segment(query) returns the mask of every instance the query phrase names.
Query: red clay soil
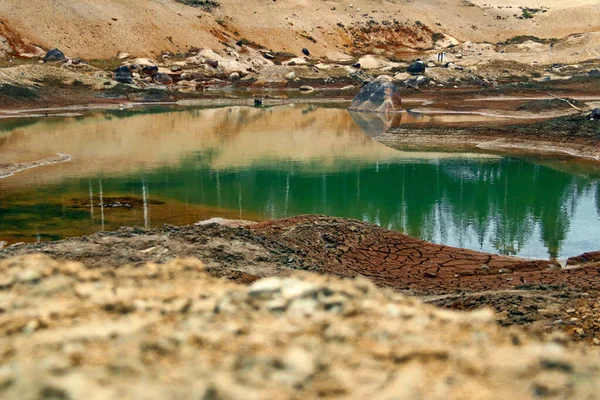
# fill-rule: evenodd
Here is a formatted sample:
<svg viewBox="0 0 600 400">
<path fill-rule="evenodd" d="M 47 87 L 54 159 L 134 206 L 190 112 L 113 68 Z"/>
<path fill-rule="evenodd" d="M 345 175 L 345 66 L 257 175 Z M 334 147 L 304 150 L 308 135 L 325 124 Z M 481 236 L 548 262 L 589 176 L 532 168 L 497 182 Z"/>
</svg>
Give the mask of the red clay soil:
<svg viewBox="0 0 600 400">
<path fill-rule="evenodd" d="M 542 285 L 574 288 L 582 290 L 597 290 L 600 286 L 600 255 L 592 253 L 569 259 L 570 269 L 562 269 L 556 261 L 523 259 L 496 255 L 430 243 L 359 221 L 318 216 L 301 216 L 263 223 L 250 227 L 253 231 L 260 233 L 283 245 L 298 249 L 305 255 L 304 264 L 318 272 L 343 276 L 366 276 L 378 285 L 424 293 L 448 293 L 456 291 L 475 291 L 517 289 Z"/>
</svg>

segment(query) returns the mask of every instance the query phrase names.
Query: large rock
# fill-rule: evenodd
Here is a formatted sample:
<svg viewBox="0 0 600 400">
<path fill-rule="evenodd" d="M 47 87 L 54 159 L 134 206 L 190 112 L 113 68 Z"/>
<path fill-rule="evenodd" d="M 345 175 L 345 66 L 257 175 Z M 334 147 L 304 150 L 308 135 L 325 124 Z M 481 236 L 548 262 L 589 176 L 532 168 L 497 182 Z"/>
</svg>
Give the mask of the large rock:
<svg viewBox="0 0 600 400">
<path fill-rule="evenodd" d="M 173 84 L 173 79 L 168 74 L 159 72 L 153 76 L 154 83 L 155 82 L 160 84 L 169 85 Z"/>
<path fill-rule="evenodd" d="M 348 109 L 353 111 L 374 112 L 386 113 L 391 112 L 399 112 L 402 108 L 401 98 L 396 87 L 392 82 L 392 78 L 388 76 L 383 75 L 364 86 L 352 101 Z"/>
<path fill-rule="evenodd" d="M 130 68 L 127 66 L 120 66 L 115 70 L 114 77 L 114 78 L 117 82 L 127 84 L 132 84 L 134 83 L 132 74 Z"/>
<path fill-rule="evenodd" d="M 67 61 L 67 59 L 64 53 L 60 50 L 56 48 L 53 49 L 48 51 L 42 60 L 46 63 L 51 62 L 63 62 Z"/>
<path fill-rule="evenodd" d="M 591 113 L 590 118 L 596 120 L 600 120 L 600 108 L 594 108 Z"/>
<path fill-rule="evenodd" d="M 422 61 L 415 61 L 414 63 L 410 64 L 408 68 L 407 67 L 407 72 L 411 74 L 422 74 L 424 73 L 426 68 L 426 64 Z"/>
<path fill-rule="evenodd" d="M 142 66 L 141 70 L 142 74 L 149 76 L 153 76 L 158 73 L 159 70 L 157 66 L 153 65 L 145 65 L 147 66 Z"/>
</svg>

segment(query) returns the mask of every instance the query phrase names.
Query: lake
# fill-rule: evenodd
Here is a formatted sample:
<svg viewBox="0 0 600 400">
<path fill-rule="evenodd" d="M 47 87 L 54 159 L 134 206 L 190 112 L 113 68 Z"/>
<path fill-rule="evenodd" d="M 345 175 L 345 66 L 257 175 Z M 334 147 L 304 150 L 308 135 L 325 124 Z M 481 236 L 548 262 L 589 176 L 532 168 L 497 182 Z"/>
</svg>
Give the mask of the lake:
<svg viewBox="0 0 600 400">
<path fill-rule="evenodd" d="M 51 240 L 115 229 L 124 225 L 146 227 L 189 224 L 215 216 L 259 221 L 309 213 L 356 218 L 433 242 L 503 254 L 542 258 L 564 258 L 600 248 L 600 167 L 558 159 L 498 155 L 489 153 L 409 152 L 389 148 L 371 138 L 373 129 L 337 104 L 294 104 L 263 108 L 241 106 L 213 108 L 159 106 L 91 113 L 75 117 L 13 119 L 0 121 L 0 163 L 33 161 L 63 153 L 73 156 L 71 161 L 23 171 L 0 181 L 0 239 L 9 243 Z M 444 123 L 444 118 L 405 114 L 402 121 Z M 466 116 L 451 116 L 457 122 Z"/>
</svg>

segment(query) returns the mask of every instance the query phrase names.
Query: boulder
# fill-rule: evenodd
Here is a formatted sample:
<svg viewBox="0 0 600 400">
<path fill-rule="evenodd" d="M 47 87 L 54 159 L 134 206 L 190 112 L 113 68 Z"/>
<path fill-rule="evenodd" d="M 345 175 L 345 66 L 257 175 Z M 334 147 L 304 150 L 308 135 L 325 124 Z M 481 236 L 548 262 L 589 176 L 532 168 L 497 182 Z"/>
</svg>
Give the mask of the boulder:
<svg viewBox="0 0 600 400">
<path fill-rule="evenodd" d="M 149 76 L 154 76 L 158 71 L 159 70 L 157 66 L 153 65 L 145 65 L 147 66 L 143 66 L 141 70 L 141 73 L 146 75 Z"/>
<path fill-rule="evenodd" d="M 293 71 L 290 72 L 285 75 L 285 77 L 286 79 L 292 81 L 290 80 L 295 80 L 297 76 L 295 72 Z"/>
<path fill-rule="evenodd" d="M 219 62 L 216 60 L 210 59 L 208 59 L 204 62 L 208 65 L 214 68 L 217 68 L 219 66 Z"/>
<path fill-rule="evenodd" d="M 132 74 L 128 66 L 121 66 L 116 68 L 114 74 L 114 78 L 117 82 L 127 84 L 132 84 L 134 83 Z"/>
<path fill-rule="evenodd" d="M 241 77 L 239 73 L 237 72 L 232 72 L 229 76 L 229 80 L 233 82 L 240 80 Z"/>
<path fill-rule="evenodd" d="M 46 63 L 51 62 L 65 62 L 67 59 L 64 53 L 55 47 L 54 49 L 48 51 L 42 60 Z"/>
<path fill-rule="evenodd" d="M 173 84 L 173 79 L 168 74 L 159 72 L 153 75 L 153 81 L 160 84 L 169 85 Z"/>
<path fill-rule="evenodd" d="M 422 74 L 424 73 L 426 68 L 426 64 L 422 61 L 415 61 L 407 67 L 407 72 L 411 74 Z"/>
<path fill-rule="evenodd" d="M 588 75 L 592 77 L 600 77 L 600 70 L 598 69 L 593 69 L 588 72 Z"/>
<path fill-rule="evenodd" d="M 590 115 L 590 119 L 599 120 L 600 120 L 600 108 L 596 108 L 594 109 L 593 109 Z"/>
<path fill-rule="evenodd" d="M 402 108 L 402 104 L 400 96 L 396 87 L 392 82 L 392 78 L 385 75 L 381 75 L 372 82 L 365 85 L 353 99 L 348 109 L 353 111 L 374 112 L 382 113 L 399 112 Z"/>
</svg>

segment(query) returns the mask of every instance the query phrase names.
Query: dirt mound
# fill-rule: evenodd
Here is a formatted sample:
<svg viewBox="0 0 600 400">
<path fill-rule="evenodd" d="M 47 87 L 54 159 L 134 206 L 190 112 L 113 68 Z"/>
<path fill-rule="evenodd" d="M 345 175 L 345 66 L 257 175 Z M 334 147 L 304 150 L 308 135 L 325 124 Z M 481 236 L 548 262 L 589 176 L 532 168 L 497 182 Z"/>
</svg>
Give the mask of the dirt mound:
<svg viewBox="0 0 600 400">
<path fill-rule="evenodd" d="M 196 260 L 174 260 L 164 265 L 149 264 L 140 267 L 88 268 L 79 263 L 57 262 L 40 255 L 7 260 L 0 263 L 1 300 L 0 331 L 0 395 L 5 399 L 37 399 L 41 398 L 84 399 L 140 398 L 149 399 L 358 398 L 397 399 L 430 398 L 462 399 L 468 398 L 595 398 L 599 384 L 596 371 L 600 367 L 596 352 L 567 347 L 559 342 L 546 342 L 518 331 L 497 327 L 490 312 L 463 313 L 444 311 L 390 291 L 381 291 L 364 279 L 349 281 L 303 274 L 287 278 L 266 278 L 246 287 L 218 280 L 205 273 L 203 264 Z"/>
</svg>

